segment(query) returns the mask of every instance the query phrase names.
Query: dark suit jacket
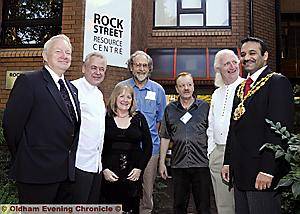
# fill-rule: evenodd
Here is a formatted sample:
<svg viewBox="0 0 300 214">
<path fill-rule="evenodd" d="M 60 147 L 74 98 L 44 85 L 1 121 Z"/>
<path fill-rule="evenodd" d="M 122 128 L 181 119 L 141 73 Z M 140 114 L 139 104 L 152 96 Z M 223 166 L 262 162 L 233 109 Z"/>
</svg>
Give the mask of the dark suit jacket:
<svg viewBox="0 0 300 214">
<path fill-rule="evenodd" d="M 277 145 L 283 145 L 287 142 L 282 141 L 280 136 L 275 133 L 265 121 L 266 118 L 276 122 L 280 122 L 282 126 L 286 126 L 288 130 L 292 130 L 294 109 L 292 88 L 287 78 L 279 74 L 274 74 L 257 92 L 246 100 L 244 104 L 246 111 L 244 115 L 239 120 L 235 121 L 232 114 L 224 160 L 224 165 L 230 165 L 230 174 L 236 186 L 241 190 L 255 190 L 255 184 L 257 173 L 262 172 L 274 175 L 271 189 L 277 184 L 279 180 L 288 170 L 282 166 L 282 161 L 275 160 L 273 151 L 267 150 L 260 152 L 259 149 L 266 143 L 271 143 Z M 267 67 L 258 78 L 257 82 L 272 71 Z M 232 113 L 240 102 L 239 98 L 235 94 Z"/>
<path fill-rule="evenodd" d="M 12 165 L 10 173 L 10 177 L 20 182 L 29 183 L 37 183 L 41 184 L 59 182 L 67 179 L 74 180 L 75 174 L 75 157 L 77 148 L 80 122 L 80 116 L 79 103 L 77 95 L 77 90 L 68 80 L 66 83 L 74 99 L 79 121 L 74 126 L 66 106 L 55 83 L 50 74 L 44 67 L 42 70 L 23 74 L 18 77 L 10 94 L 3 117 L 3 125 L 5 138 L 12 156 Z"/>
</svg>

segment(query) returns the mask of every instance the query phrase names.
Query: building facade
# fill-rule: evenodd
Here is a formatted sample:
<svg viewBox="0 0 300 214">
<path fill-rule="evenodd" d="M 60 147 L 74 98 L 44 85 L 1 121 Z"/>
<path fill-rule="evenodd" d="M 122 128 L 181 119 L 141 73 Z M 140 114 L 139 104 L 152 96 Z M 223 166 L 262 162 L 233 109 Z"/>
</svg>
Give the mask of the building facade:
<svg viewBox="0 0 300 214">
<path fill-rule="evenodd" d="M 174 79 L 177 73 L 184 71 L 190 71 L 196 79 L 196 94 L 212 94 L 214 73 L 212 66 L 215 52 L 223 48 L 231 48 L 239 54 L 240 40 L 249 35 L 263 38 L 268 43 L 270 59 L 269 63 L 273 70 L 288 75 L 293 82 L 297 82 L 300 75 L 298 66 L 300 55 L 300 38 L 300 22 L 299 18 L 300 4 L 297 0 L 240 0 L 195 0 L 191 1 L 179 0 L 132 0 L 131 41 L 131 52 L 138 50 L 145 50 L 154 58 L 154 69 L 152 77 L 163 85 L 168 94 L 175 94 Z M 68 79 L 74 79 L 80 77 L 83 54 L 83 37 L 84 33 L 85 1 L 79 0 L 55 0 L 58 9 L 49 9 L 55 12 L 51 20 L 43 20 L 44 17 L 17 17 L 23 6 L 35 1 L 13 0 L 0 0 L 0 6 L 3 13 L 0 17 L 1 29 L 0 64 L 0 109 L 4 109 L 10 92 L 7 86 L 7 76 L 8 71 L 24 72 L 39 69 L 43 64 L 41 55 L 43 41 L 39 39 L 39 44 L 25 40 L 17 42 L 16 31 L 22 29 L 29 21 L 29 26 L 25 30 L 36 28 L 36 32 L 40 33 L 49 30 L 38 26 L 53 26 L 49 31 L 63 33 L 70 37 L 73 46 L 72 65 L 66 75 Z M 106 78 L 101 87 L 107 100 L 113 88 L 116 83 L 129 77 L 130 73 L 124 68 L 109 66 L 107 71 Z M 35 11 L 22 10 L 26 15 Z M 38 38 L 47 38 L 47 34 Z M 19 20 L 25 20 L 26 24 Z"/>
</svg>

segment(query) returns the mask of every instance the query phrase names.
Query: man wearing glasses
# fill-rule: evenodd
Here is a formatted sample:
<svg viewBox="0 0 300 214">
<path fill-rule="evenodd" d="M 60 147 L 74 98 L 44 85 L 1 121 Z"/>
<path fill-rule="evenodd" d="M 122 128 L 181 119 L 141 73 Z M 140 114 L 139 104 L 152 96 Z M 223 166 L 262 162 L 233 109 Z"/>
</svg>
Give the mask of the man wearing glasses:
<svg viewBox="0 0 300 214">
<path fill-rule="evenodd" d="M 163 117 L 164 110 L 166 105 L 166 99 L 165 92 L 162 86 L 156 82 L 149 79 L 151 73 L 153 68 L 153 63 L 151 57 L 143 51 L 137 51 L 133 53 L 128 61 L 128 68 L 131 74 L 132 74 L 132 78 L 126 80 L 121 83 L 130 84 L 134 89 L 136 102 L 137 106 L 137 110 L 141 111 L 146 118 L 150 130 L 152 141 L 153 146 L 152 155 L 144 172 L 143 181 L 143 196 L 140 203 L 140 214 L 151 213 L 153 208 L 153 197 L 152 199 L 153 187 L 157 171 L 158 160 L 159 156 L 160 141 L 158 133 L 160 123 Z"/>
</svg>

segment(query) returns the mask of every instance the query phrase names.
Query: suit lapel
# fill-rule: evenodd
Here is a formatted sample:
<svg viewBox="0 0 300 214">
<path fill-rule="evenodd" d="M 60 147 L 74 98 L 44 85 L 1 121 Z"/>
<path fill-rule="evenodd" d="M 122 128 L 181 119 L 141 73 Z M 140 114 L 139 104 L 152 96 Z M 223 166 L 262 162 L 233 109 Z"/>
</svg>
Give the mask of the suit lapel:
<svg viewBox="0 0 300 214">
<path fill-rule="evenodd" d="M 248 108 L 251 104 L 251 102 L 252 102 L 259 91 L 256 92 L 256 93 L 249 97 L 244 101 L 244 105 L 246 110 L 245 114 L 247 114 L 247 110 Z M 254 84 L 259 81 L 263 78 L 267 76 L 268 74 L 272 73 L 270 68 L 268 66 L 259 76 L 255 82 Z M 241 101 L 235 94 L 234 101 L 234 109 L 232 109 L 233 113 L 235 109 Z M 235 125 L 244 120 L 244 116 L 246 115 L 244 115 L 238 120 L 237 121 L 233 120 L 235 123 Z M 263 87 L 265 87 L 264 85 Z"/>
<path fill-rule="evenodd" d="M 66 80 L 66 84 L 70 91 L 75 104 L 76 110 L 75 108 L 78 118 L 79 123 L 80 121 L 81 116 L 80 113 L 80 107 L 77 93 L 74 89 L 70 82 L 71 81 Z"/>
<path fill-rule="evenodd" d="M 69 120 L 72 122 L 72 120 L 69 113 L 67 108 L 56 85 L 49 72 L 44 68 L 43 67 L 42 73 L 44 78 L 47 83 L 47 86 L 46 86 L 52 96 L 59 107 Z"/>
</svg>

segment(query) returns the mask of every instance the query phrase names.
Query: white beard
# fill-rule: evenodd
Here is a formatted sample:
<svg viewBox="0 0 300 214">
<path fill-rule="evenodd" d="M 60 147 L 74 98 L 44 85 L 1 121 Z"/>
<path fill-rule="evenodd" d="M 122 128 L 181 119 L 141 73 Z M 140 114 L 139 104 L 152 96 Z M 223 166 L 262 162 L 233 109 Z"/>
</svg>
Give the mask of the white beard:
<svg viewBox="0 0 300 214">
<path fill-rule="evenodd" d="M 140 82 L 144 82 L 148 77 L 148 74 L 138 74 L 136 76 L 135 74 L 135 78 Z"/>
</svg>

